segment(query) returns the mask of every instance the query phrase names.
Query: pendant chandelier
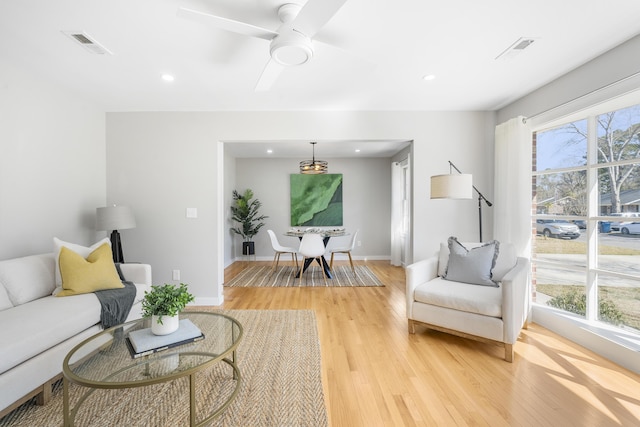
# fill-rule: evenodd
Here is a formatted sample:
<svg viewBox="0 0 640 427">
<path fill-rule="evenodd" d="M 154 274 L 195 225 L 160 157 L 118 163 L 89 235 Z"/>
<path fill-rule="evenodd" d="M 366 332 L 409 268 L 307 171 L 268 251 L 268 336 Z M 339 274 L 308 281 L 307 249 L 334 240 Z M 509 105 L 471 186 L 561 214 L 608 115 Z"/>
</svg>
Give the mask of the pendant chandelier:
<svg viewBox="0 0 640 427">
<path fill-rule="evenodd" d="M 326 174 L 328 170 L 328 162 L 321 160 L 315 160 L 315 146 L 318 142 L 310 142 L 313 148 L 313 155 L 312 160 L 304 160 L 300 162 L 300 174 Z"/>
</svg>

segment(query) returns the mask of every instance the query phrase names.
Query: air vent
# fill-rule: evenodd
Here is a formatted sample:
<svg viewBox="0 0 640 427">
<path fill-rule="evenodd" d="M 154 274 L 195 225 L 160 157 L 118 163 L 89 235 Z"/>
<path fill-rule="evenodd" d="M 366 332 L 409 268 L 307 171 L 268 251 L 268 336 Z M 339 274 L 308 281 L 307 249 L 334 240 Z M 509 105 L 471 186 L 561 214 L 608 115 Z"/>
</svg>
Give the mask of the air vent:
<svg viewBox="0 0 640 427">
<path fill-rule="evenodd" d="M 109 50 L 94 40 L 87 34 L 81 31 L 62 31 L 62 33 L 66 35 L 73 40 L 82 46 L 90 52 L 96 54 L 113 54 Z"/>
<path fill-rule="evenodd" d="M 494 59 L 510 59 L 518 55 L 532 44 L 533 44 L 536 38 L 526 37 L 521 37 L 512 44 Z"/>
</svg>

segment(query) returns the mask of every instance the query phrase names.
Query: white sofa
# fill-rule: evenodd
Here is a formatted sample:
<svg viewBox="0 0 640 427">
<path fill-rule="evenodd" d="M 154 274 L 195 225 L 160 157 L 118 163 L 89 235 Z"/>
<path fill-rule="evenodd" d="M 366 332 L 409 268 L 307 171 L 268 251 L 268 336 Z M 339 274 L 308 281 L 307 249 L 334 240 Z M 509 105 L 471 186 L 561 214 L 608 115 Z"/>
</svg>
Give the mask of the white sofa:
<svg viewBox="0 0 640 427">
<path fill-rule="evenodd" d="M 0 417 L 5 415 L 25 401 L 36 395 L 39 404 L 45 404 L 50 397 L 52 383 L 61 376 L 62 362 L 67 353 L 80 342 L 102 330 L 100 323 L 101 305 L 94 293 L 62 297 L 51 296 L 55 286 L 55 253 L 48 253 L 0 261 Z M 151 290 L 151 267 L 146 264 L 121 264 L 123 278 L 136 284 L 136 296 L 127 320 L 141 318 L 141 301 L 146 290 Z"/>
<path fill-rule="evenodd" d="M 505 347 L 505 360 L 513 362 L 513 346 L 517 339 L 522 328 L 526 324 L 530 308 L 530 271 L 529 262 L 526 258 L 516 257 L 512 244 L 504 243 L 499 245 L 499 252 L 491 273 L 491 280 L 495 285 L 484 286 L 447 280 L 443 277 L 446 273 L 449 260 L 449 244 L 442 243 L 438 254 L 428 259 L 417 262 L 407 267 L 406 274 L 406 294 L 408 325 L 409 333 L 415 333 L 415 325 L 424 325 L 431 329 L 481 341 L 497 343 Z M 464 247 L 471 249 L 483 245 L 478 243 L 463 243 Z"/>
</svg>

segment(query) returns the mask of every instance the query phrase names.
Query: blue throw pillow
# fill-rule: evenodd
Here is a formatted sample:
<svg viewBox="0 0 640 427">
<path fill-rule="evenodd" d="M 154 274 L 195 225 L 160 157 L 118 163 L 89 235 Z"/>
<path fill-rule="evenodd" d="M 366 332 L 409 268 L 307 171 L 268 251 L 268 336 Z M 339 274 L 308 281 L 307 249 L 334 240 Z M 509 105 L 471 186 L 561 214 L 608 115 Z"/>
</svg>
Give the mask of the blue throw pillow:
<svg viewBox="0 0 640 427">
<path fill-rule="evenodd" d="M 499 286 L 496 282 L 492 280 L 492 269 L 494 268 L 499 252 L 499 242 L 495 240 L 473 249 L 469 250 L 462 245 L 455 237 L 449 237 L 448 244 L 450 253 L 446 272 L 443 278 L 447 280 L 472 284 L 497 287 Z"/>
</svg>

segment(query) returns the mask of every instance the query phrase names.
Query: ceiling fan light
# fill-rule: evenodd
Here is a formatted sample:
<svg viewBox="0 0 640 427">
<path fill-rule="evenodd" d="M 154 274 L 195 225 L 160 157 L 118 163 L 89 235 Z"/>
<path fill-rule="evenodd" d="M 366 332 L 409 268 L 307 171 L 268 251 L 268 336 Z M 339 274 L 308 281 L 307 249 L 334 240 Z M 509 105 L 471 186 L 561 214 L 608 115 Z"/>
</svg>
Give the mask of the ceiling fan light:
<svg viewBox="0 0 640 427">
<path fill-rule="evenodd" d="M 272 56 L 274 60 L 282 65 L 287 66 L 292 66 L 301 65 L 309 61 L 312 56 L 312 52 L 311 52 L 302 46 L 293 45 L 289 46 L 280 46 L 272 52 Z"/>
<path fill-rule="evenodd" d="M 310 39 L 303 34 L 294 30 L 287 32 L 283 32 L 272 40 L 270 48 L 270 52 L 272 59 L 284 66 L 292 66 L 301 65 L 309 61 L 313 56 L 313 51 Z"/>
</svg>

